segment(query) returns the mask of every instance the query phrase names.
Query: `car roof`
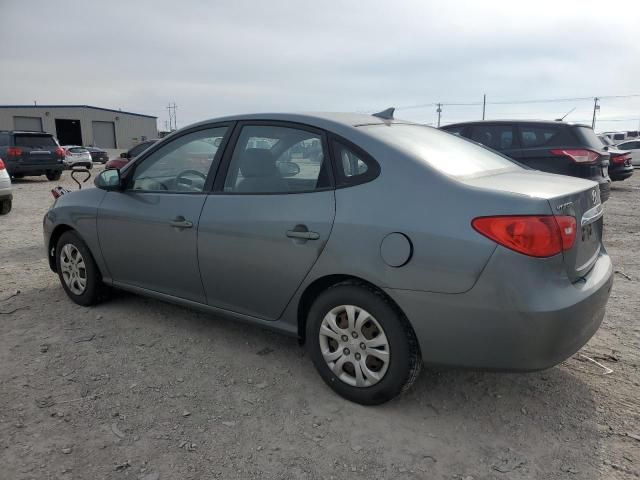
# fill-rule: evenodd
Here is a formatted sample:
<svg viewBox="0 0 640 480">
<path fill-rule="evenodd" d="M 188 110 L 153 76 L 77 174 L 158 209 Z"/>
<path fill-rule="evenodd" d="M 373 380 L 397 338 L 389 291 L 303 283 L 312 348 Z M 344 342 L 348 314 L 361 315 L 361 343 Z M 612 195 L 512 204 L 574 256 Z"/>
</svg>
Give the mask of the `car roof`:
<svg viewBox="0 0 640 480">
<path fill-rule="evenodd" d="M 480 120 L 476 121 L 460 122 L 444 125 L 443 128 L 447 127 L 471 125 L 494 124 L 525 124 L 548 125 L 555 125 L 578 126 L 591 128 L 589 125 L 578 123 L 560 121 L 542 120 L 504 119 L 498 120 Z"/>
<path fill-rule="evenodd" d="M 395 119 L 385 120 L 369 114 L 355 113 L 329 112 L 311 112 L 291 113 L 275 112 L 273 113 L 258 113 L 234 115 L 211 119 L 197 123 L 191 126 L 205 125 L 215 122 L 254 120 L 257 121 L 261 120 L 270 121 L 281 121 L 306 124 L 320 128 L 326 128 L 332 125 L 355 127 L 367 125 L 397 123 L 414 123 Z"/>
<path fill-rule="evenodd" d="M 45 132 L 31 131 L 11 130 L 0 130 L 0 133 L 17 134 L 25 134 L 42 135 L 46 135 L 53 136 L 52 134 Z"/>
</svg>

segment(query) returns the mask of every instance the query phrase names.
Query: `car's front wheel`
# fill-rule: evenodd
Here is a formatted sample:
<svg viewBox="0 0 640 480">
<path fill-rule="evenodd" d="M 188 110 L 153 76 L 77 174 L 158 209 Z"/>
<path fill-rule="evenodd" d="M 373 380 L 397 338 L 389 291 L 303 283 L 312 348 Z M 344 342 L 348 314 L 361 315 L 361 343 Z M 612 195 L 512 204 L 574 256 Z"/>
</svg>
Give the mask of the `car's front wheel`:
<svg viewBox="0 0 640 480">
<path fill-rule="evenodd" d="M 79 236 L 73 230 L 63 233 L 57 243 L 55 252 L 57 271 L 62 285 L 66 293 L 75 303 L 85 306 L 90 306 L 100 301 L 105 291 L 101 276 L 89 249 Z"/>
<path fill-rule="evenodd" d="M 337 393 L 354 402 L 366 405 L 374 405 L 386 402 L 409 388 L 418 376 L 421 364 L 421 357 L 416 337 L 407 320 L 382 294 L 367 286 L 353 283 L 343 283 L 332 287 L 320 294 L 310 309 L 307 322 L 306 341 L 312 359 L 323 380 Z"/>
<path fill-rule="evenodd" d="M 46 178 L 51 181 L 59 180 L 61 177 L 61 171 L 47 171 L 46 174 Z"/>
</svg>

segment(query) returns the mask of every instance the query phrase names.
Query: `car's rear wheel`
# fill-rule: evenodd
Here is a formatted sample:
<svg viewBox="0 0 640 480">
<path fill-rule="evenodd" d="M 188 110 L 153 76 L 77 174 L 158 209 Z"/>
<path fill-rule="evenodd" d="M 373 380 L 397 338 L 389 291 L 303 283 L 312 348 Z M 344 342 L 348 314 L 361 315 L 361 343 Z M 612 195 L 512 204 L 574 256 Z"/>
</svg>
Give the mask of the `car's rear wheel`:
<svg viewBox="0 0 640 480">
<path fill-rule="evenodd" d="M 46 174 L 46 178 L 51 181 L 59 180 L 61 177 L 61 171 L 47 171 Z"/>
<path fill-rule="evenodd" d="M 101 300 L 105 291 L 105 287 L 102 281 L 100 273 L 88 248 L 79 236 L 74 231 L 68 231 L 62 234 L 56 245 L 56 261 L 57 271 L 62 285 L 66 293 L 75 303 L 85 306 L 93 305 Z"/>
<path fill-rule="evenodd" d="M 354 402 L 367 405 L 374 405 L 386 402 L 409 388 L 417 378 L 421 364 L 421 356 L 415 335 L 405 317 L 379 292 L 362 284 L 344 283 L 330 288 L 318 296 L 310 310 L 307 322 L 306 340 L 313 362 L 325 382 L 340 395 Z"/>
<path fill-rule="evenodd" d="M 12 200 L 10 199 L 6 199 L 1 201 L 0 202 L 0 215 L 4 215 L 9 213 L 11 211 L 12 207 Z"/>
</svg>

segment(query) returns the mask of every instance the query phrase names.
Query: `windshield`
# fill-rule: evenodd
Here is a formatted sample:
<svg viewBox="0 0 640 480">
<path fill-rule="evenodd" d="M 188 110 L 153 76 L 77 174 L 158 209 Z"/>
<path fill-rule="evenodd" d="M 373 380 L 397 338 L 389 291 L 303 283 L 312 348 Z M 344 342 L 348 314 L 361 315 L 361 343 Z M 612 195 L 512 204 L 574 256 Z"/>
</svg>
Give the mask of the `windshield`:
<svg viewBox="0 0 640 480">
<path fill-rule="evenodd" d="M 370 134 L 409 153 L 418 157 L 439 171 L 450 176 L 457 177 L 476 175 L 501 170 L 516 170 L 521 168 L 510 160 L 488 149 L 462 138 L 431 127 L 407 124 L 379 124 L 362 126 Z"/>
</svg>

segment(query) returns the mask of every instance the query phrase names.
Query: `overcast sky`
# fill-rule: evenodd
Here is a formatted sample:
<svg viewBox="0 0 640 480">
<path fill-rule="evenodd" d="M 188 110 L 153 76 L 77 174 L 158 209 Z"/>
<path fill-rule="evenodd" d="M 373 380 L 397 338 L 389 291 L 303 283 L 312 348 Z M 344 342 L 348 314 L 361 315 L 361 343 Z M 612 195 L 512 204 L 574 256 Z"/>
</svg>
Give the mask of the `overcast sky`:
<svg viewBox="0 0 640 480">
<path fill-rule="evenodd" d="M 44 1 L 0 0 L 0 60 L 0 104 L 86 104 L 156 115 L 163 128 L 169 101 L 177 103 L 178 126 L 231 113 L 275 111 L 378 111 L 390 106 L 401 107 L 439 102 L 480 103 L 485 92 L 488 102 L 640 94 L 640 19 L 637 2 L 569 0 L 522 2 L 492 1 L 292 1 L 115 1 Z M 567 120 L 591 122 L 593 100 L 574 100 L 562 102 L 487 106 L 487 118 L 556 118 L 577 107 Z M 596 130 L 637 129 L 640 124 L 640 97 L 603 99 Z M 480 118 L 481 106 L 443 106 L 442 123 Z M 399 109 L 395 117 L 427 122 L 436 121 L 435 107 Z"/>
</svg>

